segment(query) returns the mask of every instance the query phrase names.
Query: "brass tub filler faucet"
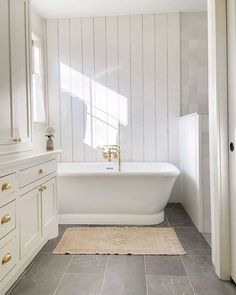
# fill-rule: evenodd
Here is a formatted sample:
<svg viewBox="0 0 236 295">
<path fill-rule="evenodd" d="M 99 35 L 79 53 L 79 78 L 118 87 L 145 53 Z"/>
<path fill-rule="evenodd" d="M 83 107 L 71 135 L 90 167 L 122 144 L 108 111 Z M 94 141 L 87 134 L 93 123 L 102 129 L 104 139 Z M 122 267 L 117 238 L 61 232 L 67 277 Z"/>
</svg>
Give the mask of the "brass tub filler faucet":
<svg viewBox="0 0 236 295">
<path fill-rule="evenodd" d="M 118 145 L 104 145 L 102 151 L 102 157 L 108 161 L 109 162 L 111 162 L 113 160 L 118 160 L 119 170 L 120 172 L 121 170 L 121 165 L 120 150 L 120 146 Z"/>
</svg>

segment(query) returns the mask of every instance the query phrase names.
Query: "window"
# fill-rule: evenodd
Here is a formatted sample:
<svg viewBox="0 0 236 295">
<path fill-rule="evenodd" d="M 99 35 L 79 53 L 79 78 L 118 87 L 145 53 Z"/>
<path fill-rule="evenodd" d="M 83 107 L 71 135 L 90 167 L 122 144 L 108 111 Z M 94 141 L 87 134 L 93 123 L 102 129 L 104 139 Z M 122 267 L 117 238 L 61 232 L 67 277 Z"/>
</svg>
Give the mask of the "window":
<svg viewBox="0 0 236 295">
<path fill-rule="evenodd" d="M 33 105 L 33 121 L 42 123 L 46 121 L 45 107 L 43 81 L 43 68 L 42 47 L 41 40 L 34 34 L 32 34 L 32 83 Z"/>
</svg>

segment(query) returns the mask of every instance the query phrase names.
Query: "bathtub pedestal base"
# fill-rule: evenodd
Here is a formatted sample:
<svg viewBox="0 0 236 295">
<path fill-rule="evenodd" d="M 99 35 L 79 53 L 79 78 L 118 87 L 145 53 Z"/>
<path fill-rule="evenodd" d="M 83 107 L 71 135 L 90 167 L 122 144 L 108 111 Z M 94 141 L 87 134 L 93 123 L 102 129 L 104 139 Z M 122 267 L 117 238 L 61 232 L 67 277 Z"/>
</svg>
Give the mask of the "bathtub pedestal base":
<svg viewBox="0 0 236 295">
<path fill-rule="evenodd" d="M 164 221 L 164 211 L 160 212 L 160 213 L 152 215 L 130 214 L 63 214 L 59 215 L 59 223 L 62 224 L 90 224 L 119 225 L 153 225 L 161 223 Z"/>
</svg>

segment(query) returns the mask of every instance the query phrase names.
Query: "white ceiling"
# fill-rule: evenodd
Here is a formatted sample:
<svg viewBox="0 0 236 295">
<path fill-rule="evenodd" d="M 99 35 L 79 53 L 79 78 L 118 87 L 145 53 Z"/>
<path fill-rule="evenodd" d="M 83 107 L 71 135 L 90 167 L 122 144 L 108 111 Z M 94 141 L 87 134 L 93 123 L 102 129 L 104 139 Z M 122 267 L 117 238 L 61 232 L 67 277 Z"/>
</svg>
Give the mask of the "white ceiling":
<svg viewBox="0 0 236 295">
<path fill-rule="evenodd" d="M 31 0 L 32 5 L 35 10 L 42 16 L 46 18 L 58 18 L 96 16 L 125 15 L 132 14 L 160 13 L 169 12 L 203 11 L 207 11 L 207 0 Z"/>
</svg>

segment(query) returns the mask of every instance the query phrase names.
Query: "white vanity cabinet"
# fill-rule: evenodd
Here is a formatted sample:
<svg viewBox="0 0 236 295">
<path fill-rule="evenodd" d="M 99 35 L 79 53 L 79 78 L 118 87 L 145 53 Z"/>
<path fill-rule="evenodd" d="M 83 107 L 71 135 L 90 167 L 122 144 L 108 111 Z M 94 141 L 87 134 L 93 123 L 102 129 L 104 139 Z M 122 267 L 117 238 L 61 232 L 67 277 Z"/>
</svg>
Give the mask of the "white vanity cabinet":
<svg viewBox="0 0 236 295">
<path fill-rule="evenodd" d="M 58 234 L 57 199 L 57 161 L 59 151 L 38 153 L 34 152 L 27 152 L 3 156 L 0 156 L 0 294 L 4 295 L 50 238 L 55 238 Z"/>
<path fill-rule="evenodd" d="M 55 237 L 55 232 L 57 232 L 58 221 L 57 218 L 57 205 L 56 207 L 57 202 L 56 197 L 57 197 L 56 188 L 56 178 L 52 178 L 54 179 L 51 179 L 40 187 L 41 194 L 42 218 L 42 235 L 47 238 L 51 238 Z"/>
<path fill-rule="evenodd" d="M 30 31 L 29 0 L 1 0 L 0 3 L 0 62 L 0 155 L 7 151 L 19 151 L 26 150 L 30 147 L 31 139 L 31 95 L 30 46 L 31 42 Z"/>
<path fill-rule="evenodd" d="M 20 248 L 20 258 L 24 258 L 34 247 L 40 241 L 41 237 L 41 223 L 40 192 L 37 187 L 19 198 L 19 204 L 18 208 L 19 214 Z"/>
</svg>

